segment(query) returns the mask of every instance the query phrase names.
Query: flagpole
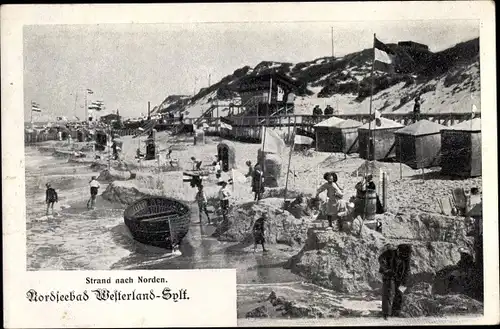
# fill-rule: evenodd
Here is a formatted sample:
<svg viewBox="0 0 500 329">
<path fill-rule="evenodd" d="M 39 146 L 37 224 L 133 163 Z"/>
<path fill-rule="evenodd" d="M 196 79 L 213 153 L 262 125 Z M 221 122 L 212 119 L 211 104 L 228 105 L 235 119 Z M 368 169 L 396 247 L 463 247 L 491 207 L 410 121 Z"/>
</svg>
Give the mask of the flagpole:
<svg viewBox="0 0 500 329">
<path fill-rule="evenodd" d="M 30 122 L 33 129 L 33 102 L 31 99 L 31 107 Z"/>
<path fill-rule="evenodd" d="M 75 97 L 74 110 L 73 112 L 75 117 L 77 116 L 76 113 L 77 97 L 78 95 L 76 90 L 75 92 Z"/>
<path fill-rule="evenodd" d="M 374 66 L 375 58 L 375 43 L 376 35 L 374 32 L 373 47 L 373 56 L 371 72 L 371 90 L 370 94 L 369 113 L 369 139 L 368 158 L 369 162 L 371 158 L 370 155 L 372 147 L 372 142 L 373 144 L 373 157 L 375 153 L 375 146 L 373 142 L 373 136 L 371 127 L 372 117 L 372 104 L 374 84 L 373 81 Z"/>
<path fill-rule="evenodd" d="M 286 200 L 288 184 L 289 175 L 291 162 L 292 153 L 294 148 L 295 140 L 295 136 L 296 132 L 294 127 L 294 129 L 292 143 L 290 148 L 289 157 L 288 167 L 287 172 L 285 185 L 284 196 L 284 202 L 286 202 Z"/>
<path fill-rule="evenodd" d="M 88 90 L 86 90 L 85 93 L 85 122 L 88 122 L 88 113 L 87 102 L 87 98 Z"/>
</svg>

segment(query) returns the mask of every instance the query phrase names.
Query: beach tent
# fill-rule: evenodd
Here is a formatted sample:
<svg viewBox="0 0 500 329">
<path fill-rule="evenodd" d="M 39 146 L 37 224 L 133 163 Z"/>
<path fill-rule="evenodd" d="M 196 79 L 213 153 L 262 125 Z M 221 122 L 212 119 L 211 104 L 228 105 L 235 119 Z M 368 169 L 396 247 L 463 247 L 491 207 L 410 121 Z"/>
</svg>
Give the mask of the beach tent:
<svg viewBox="0 0 500 329">
<path fill-rule="evenodd" d="M 332 128 L 334 124 L 339 123 L 346 120 L 333 116 L 314 125 L 314 129 L 316 138 L 316 151 L 323 152 L 334 152 L 335 146 L 335 142 L 333 138 L 332 132 Z"/>
<path fill-rule="evenodd" d="M 394 121 L 384 118 L 380 118 L 379 124 L 374 120 L 358 128 L 358 137 L 359 145 L 358 150 L 361 158 L 369 160 L 381 160 L 393 157 L 395 156 L 395 137 L 394 132 L 400 129 L 404 126 Z M 370 144 L 369 138 L 370 134 L 370 128 L 372 132 L 373 139 Z M 368 158 L 368 153 L 370 153 L 370 158 Z"/>
<path fill-rule="evenodd" d="M 481 154 L 481 118 L 477 118 L 472 120 L 466 121 L 450 127 L 447 127 L 441 130 L 441 174 L 465 177 L 472 177 L 481 176 L 481 167 L 482 163 Z"/>
<path fill-rule="evenodd" d="M 349 119 L 333 122 L 331 126 L 328 128 L 329 134 L 329 140 L 330 142 L 320 148 L 328 152 L 341 152 L 347 154 L 358 152 L 358 128 L 364 125 L 360 122 L 355 120 Z M 325 129 L 320 127 L 319 129 Z"/>
<path fill-rule="evenodd" d="M 439 161 L 441 148 L 441 137 L 440 130 L 447 127 L 440 124 L 426 120 L 420 120 L 415 123 L 401 129 L 395 131 L 396 139 L 396 159 L 414 169 L 426 168 L 439 165 Z"/>
<path fill-rule="evenodd" d="M 234 168 L 236 168 L 236 157 L 235 148 L 234 144 L 228 141 L 220 142 L 217 146 L 217 154 L 219 159 L 222 163 L 221 169 L 225 172 L 229 171 Z"/>
</svg>

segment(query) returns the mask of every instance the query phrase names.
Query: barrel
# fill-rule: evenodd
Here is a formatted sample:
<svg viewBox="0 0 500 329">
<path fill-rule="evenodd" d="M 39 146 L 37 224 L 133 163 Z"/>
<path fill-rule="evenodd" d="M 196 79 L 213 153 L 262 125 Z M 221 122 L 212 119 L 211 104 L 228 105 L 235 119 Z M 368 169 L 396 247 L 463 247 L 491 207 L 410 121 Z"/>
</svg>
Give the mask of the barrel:
<svg viewBox="0 0 500 329">
<path fill-rule="evenodd" d="M 377 201 L 377 195 L 375 190 L 367 190 L 365 197 L 365 206 L 364 211 L 365 217 L 364 215 L 365 220 L 375 220 L 376 209 Z"/>
</svg>

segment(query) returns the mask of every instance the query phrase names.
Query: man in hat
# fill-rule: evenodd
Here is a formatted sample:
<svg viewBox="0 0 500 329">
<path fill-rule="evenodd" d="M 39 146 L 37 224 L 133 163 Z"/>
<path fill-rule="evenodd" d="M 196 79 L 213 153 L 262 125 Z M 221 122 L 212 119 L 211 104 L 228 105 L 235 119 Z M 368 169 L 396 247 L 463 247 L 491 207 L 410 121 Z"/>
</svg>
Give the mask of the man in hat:
<svg viewBox="0 0 500 329">
<path fill-rule="evenodd" d="M 264 245 L 265 241 L 265 222 L 267 221 L 268 217 L 267 213 L 263 213 L 261 217 L 256 220 L 253 227 L 254 245 L 254 251 L 255 253 L 258 244 L 262 244 L 263 252 L 267 252 Z"/>
<path fill-rule="evenodd" d="M 382 313 L 385 320 L 390 316 L 398 316 L 401 310 L 402 299 L 402 295 L 406 289 L 407 282 L 410 272 L 410 263 L 412 252 L 412 246 L 408 244 L 401 244 L 395 247 L 391 244 L 384 245 L 384 247 L 378 259 L 380 266 L 379 272 L 382 274 L 383 283 L 382 290 Z"/>
<path fill-rule="evenodd" d="M 47 208 L 46 213 L 47 217 L 49 214 L 49 210 L 50 208 L 53 215 L 54 210 L 53 212 L 54 203 L 57 202 L 58 202 L 58 197 L 57 193 L 54 188 L 52 188 L 50 183 L 47 183 L 46 186 L 47 187 L 46 192 L 46 200 Z"/>
<path fill-rule="evenodd" d="M 330 105 L 326 105 L 328 106 L 325 109 L 324 114 L 328 116 L 329 116 L 333 115 L 334 111 L 334 110 Z"/>
<path fill-rule="evenodd" d="M 320 107 L 318 106 L 320 105 L 316 105 L 313 109 L 312 115 L 314 116 L 312 117 L 315 117 L 323 115 L 323 113 Z"/>
</svg>

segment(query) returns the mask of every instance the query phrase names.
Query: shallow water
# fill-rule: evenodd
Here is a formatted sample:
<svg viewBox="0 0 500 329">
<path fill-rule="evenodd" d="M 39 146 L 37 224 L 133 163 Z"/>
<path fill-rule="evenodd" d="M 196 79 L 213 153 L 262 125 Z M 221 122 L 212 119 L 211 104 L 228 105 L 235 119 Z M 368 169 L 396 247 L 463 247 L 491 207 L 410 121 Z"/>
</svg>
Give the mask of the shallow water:
<svg viewBox="0 0 500 329">
<path fill-rule="evenodd" d="M 183 269 L 206 268 L 237 268 L 237 283 L 255 283 L 294 282 L 301 279 L 282 267 L 289 255 L 276 249 L 264 254 L 258 250 L 255 254 L 246 246 L 220 242 L 210 236 L 215 228 L 198 223 L 197 207 L 193 207 L 193 216 L 190 230 L 181 247 L 182 256 L 175 256 L 163 249 L 144 245 L 135 241 L 123 221 L 124 206 L 108 202 L 98 197 L 96 210 L 87 210 L 86 203 L 89 196 L 88 182 L 92 176 L 100 174 L 91 170 L 88 165 L 70 163 L 64 158 L 57 158 L 46 152 L 41 152 L 32 147 L 26 147 L 25 155 L 26 167 L 27 270 L 97 270 L 120 269 Z M 56 215 L 47 217 L 45 213 L 45 185 L 49 181 L 58 193 L 59 201 L 54 208 Z M 107 186 L 101 183 L 101 194 Z"/>
</svg>

